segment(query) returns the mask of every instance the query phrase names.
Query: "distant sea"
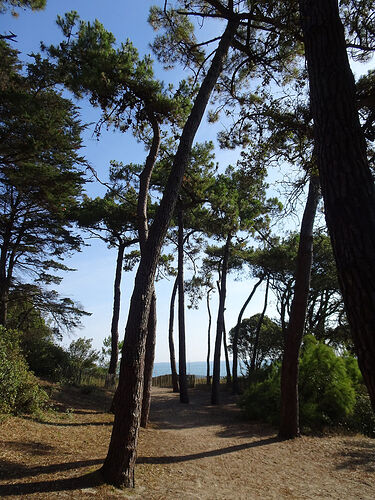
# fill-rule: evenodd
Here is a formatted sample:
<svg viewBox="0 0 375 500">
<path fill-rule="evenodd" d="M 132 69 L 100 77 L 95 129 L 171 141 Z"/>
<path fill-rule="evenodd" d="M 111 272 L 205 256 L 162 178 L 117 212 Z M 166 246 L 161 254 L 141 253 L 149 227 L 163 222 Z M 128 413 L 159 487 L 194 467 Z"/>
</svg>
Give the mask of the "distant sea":
<svg viewBox="0 0 375 500">
<path fill-rule="evenodd" d="M 206 372 L 207 368 L 206 362 L 187 362 L 187 374 L 199 376 L 206 376 Z M 172 373 L 171 372 L 170 363 L 168 362 L 164 362 L 160 363 L 155 363 L 154 366 L 153 376 L 155 377 Z M 220 366 L 220 372 L 221 376 L 226 376 L 226 371 L 225 360 L 222 360 Z M 210 375 L 212 375 L 213 365 L 210 361 Z M 230 360 L 231 369 L 232 371 L 232 363 Z M 178 362 L 177 364 L 177 372 L 178 370 Z M 240 374 L 240 366 L 238 370 Z"/>
</svg>

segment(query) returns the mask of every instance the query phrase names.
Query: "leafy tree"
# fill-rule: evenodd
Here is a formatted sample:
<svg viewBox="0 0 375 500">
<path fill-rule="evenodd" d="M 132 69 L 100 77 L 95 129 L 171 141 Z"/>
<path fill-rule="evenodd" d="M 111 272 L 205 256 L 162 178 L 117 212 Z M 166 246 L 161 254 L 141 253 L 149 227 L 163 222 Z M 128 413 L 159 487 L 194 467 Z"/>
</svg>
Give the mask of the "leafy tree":
<svg viewBox="0 0 375 500">
<path fill-rule="evenodd" d="M 92 348 L 92 339 L 80 338 L 70 343 L 68 350 L 70 365 L 70 376 L 74 382 L 80 385 L 82 381 L 82 376 L 84 372 L 94 368 L 100 356 L 99 352 L 93 349 Z"/>
<path fill-rule="evenodd" d="M 238 354 L 245 366 L 248 374 L 250 373 L 252 360 L 255 356 L 256 362 L 256 368 L 258 369 L 264 364 L 268 364 L 274 362 L 279 359 L 283 349 L 283 339 L 280 326 L 268 317 L 264 316 L 263 320 L 260 327 L 258 342 L 256 342 L 257 332 L 260 316 L 260 314 L 255 314 L 250 318 L 242 320 L 239 326 L 238 337 Z M 232 343 L 235 333 L 235 327 L 228 332 Z M 233 349 L 232 344 L 229 348 Z"/>
<path fill-rule="evenodd" d="M 108 246 L 117 248 L 117 256 L 114 285 L 113 312 L 111 326 L 112 349 L 106 382 L 106 387 L 114 387 L 117 367 L 119 347 L 118 348 L 119 338 L 118 326 L 120 314 L 120 302 L 121 292 L 120 288 L 123 268 L 125 261 L 125 250 L 139 241 L 137 231 L 137 216 L 136 212 L 137 200 L 136 190 L 132 187 L 128 187 L 124 182 L 127 176 L 124 167 L 117 165 L 113 163 L 110 170 L 110 183 L 104 197 L 91 199 L 86 196 L 75 212 L 74 216 L 80 227 L 87 229 L 93 237 L 97 237 L 106 242 Z M 134 252 L 126 260 L 130 269 L 134 263 Z"/>
<path fill-rule="evenodd" d="M 6 324 L 9 293 L 25 280 L 26 275 L 34 277 L 38 285 L 58 283 L 62 280 L 54 272 L 69 270 L 61 261 L 63 256 L 80 248 L 81 238 L 74 234 L 66 215 L 80 194 L 85 179 L 80 167 L 85 163 L 80 154 L 82 126 L 77 116 L 77 108 L 68 100 L 33 76 L 33 69 L 28 66 L 25 77 L 21 73 L 21 68 L 16 51 L 10 49 L 4 41 L 0 41 L 1 63 L 0 67 L 1 83 L 0 136 L 0 199 L 1 207 L 0 230 L 0 324 Z"/>
</svg>

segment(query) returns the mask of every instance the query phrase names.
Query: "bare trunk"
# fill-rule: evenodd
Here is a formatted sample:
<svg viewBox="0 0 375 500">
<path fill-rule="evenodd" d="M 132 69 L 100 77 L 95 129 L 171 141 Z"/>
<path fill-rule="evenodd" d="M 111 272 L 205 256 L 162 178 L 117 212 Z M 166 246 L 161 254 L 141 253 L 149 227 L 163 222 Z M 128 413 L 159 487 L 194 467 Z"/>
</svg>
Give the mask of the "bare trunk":
<svg viewBox="0 0 375 500">
<path fill-rule="evenodd" d="M 189 403 L 186 369 L 186 349 L 185 326 L 184 294 L 184 264 L 183 260 L 184 252 L 184 239 L 183 234 L 184 230 L 183 221 L 183 213 L 182 208 L 180 205 L 178 208 L 178 277 L 177 275 L 178 283 L 178 312 L 179 334 L 179 376 L 180 398 L 180 403 Z"/>
<path fill-rule="evenodd" d="M 206 363 L 207 367 L 206 372 L 206 381 L 207 385 L 210 385 L 211 381 L 210 372 L 210 357 L 211 335 L 211 331 L 212 317 L 210 307 L 210 297 L 209 297 L 212 290 L 210 288 L 207 293 L 206 300 L 208 315 L 209 320 L 208 324 L 207 343 L 207 358 Z"/>
<path fill-rule="evenodd" d="M 283 438 L 293 438 L 299 435 L 298 377 L 299 361 L 299 355 L 304 329 L 310 283 L 311 268 L 313 253 L 313 227 L 316 210 L 319 199 L 319 181 L 317 177 L 311 177 L 310 182 L 308 196 L 301 225 L 300 236 L 297 258 L 294 293 L 291 308 L 282 365 L 281 380 L 281 415 L 279 436 Z"/>
<path fill-rule="evenodd" d="M 361 371 L 375 411 L 375 199 L 374 183 L 369 167 L 366 152 L 366 145 L 359 121 L 355 91 L 355 84 L 347 56 L 344 32 L 339 15 L 337 0 L 300 0 L 300 7 L 307 63 L 309 76 L 311 108 L 313 117 L 319 172 L 327 224 L 335 257 L 340 285 Z"/>
<path fill-rule="evenodd" d="M 226 379 L 227 384 L 231 384 L 231 375 L 229 358 L 227 342 L 227 338 L 225 324 L 225 318 L 223 321 L 223 341 L 225 358 L 226 366 Z"/>
<path fill-rule="evenodd" d="M 114 388 L 116 381 L 116 374 L 119 350 L 118 347 L 119 335 L 118 328 L 120 312 L 121 285 L 122 269 L 125 246 L 124 242 L 120 242 L 118 248 L 114 286 L 114 294 L 113 311 L 111 327 L 111 354 L 109 367 L 105 382 L 105 388 Z"/>
<path fill-rule="evenodd" d="M 225 246 L 222 267 L 220 291 L 219 304 L 217 323 L 217 327 L 215 343 L 213 375 L 212 386 L 211 401 L 212 405 L 219 404 L 220 400 L 219 392 L 220 386 L 220 363 L 222 339 L 224 327 L 224 316 L 226 293 L 226 284 L 228 265 L 229 251 L 231 239 L 231 235 L 228 235 Z"/>
<path fill-rule="evenodd" d="M 171 367 L 172 383 L 173 393 L 179 393 L 178 376 L 176 367 L 175 350 L 173 337 L 174 315 L 174 307 L 178 284 L 178 276 L 174 283 L 171 298 L 170 304 L 169 327 L 169 333 L 168 337 L 169 341 L 170 363 Z"/>
<path fill-rule="evenodd" d="M 204 113 L 211 93 L 220 74 L 224 60 L 239 24 L 237 19 L 229 22 L 218 46 L 210 68 L 201 86 L 189 117 L 184 127 L 165 190 L 164 194 L 149 233 L 136 275 L 134 289 L 130 305 L 121 362 L 118 390 L 119 395 L 109 449 L 102 468 L 102 473 L 106 482 L 123 487 L 134 487 L 134 470 L 138 437 L 143 384 L 144 355 L 148 318 L 155 274 L 162 245 L 175 205 L 195 135 Z"/>
<path fill-rule="evenodd" d="M 256 365 L 257 354 L 258 350 L 259 340 L 260 333 L 264 318 L 268 303 L 268 298 L 269 286 L 270 276 L 268 275 L 267 279 L 265 297 L 263 309 L 261 314 L 259 317 L 256 329 L 253 352 L 250 367 L 250 373 L 253 373 L 255 371 Z"/>
<path fill-rule="evenodd" d="M 156 309 L 156 295 L 154 290 L 151 303 L 148 321 L 148 327 L 146 345 L 144 375 L 144 385 L 142 406 L 141 421 L 140 425 L 144 428 L 147 427 L 149 417 L 151 401 L 152 379 L 155 353 L 156 337 L 156 324 L 157 320 Z"/>
<path fill-rule="evenodd" d="M 263 276 L 254 286 L 251 292 L 242 307 L 239 314 L 236 325 L 232 343 L 233 347 L 233 377 L 232 390 L 233 394 L 239 394 L 238 377 L 238 341 L 240 326 L 242 319 L 244 313 L 247 307 L 255 293 L 258 287 L 263 281 Z"/>
</svg>

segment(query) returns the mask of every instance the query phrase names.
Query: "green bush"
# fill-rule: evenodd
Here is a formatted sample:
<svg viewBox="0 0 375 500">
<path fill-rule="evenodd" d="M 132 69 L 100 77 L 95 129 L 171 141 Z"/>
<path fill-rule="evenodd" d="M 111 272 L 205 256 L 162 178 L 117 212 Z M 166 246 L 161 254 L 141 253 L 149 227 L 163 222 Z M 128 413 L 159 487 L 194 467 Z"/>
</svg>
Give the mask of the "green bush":
<svg viewBox="0 0 375 500">
<path fill-rule="evenodd" d="M 0 412 L 17 414 L 28 413 L 34 413 L 42 409 L 47 401 L 48 397 L 46 393 L 39 386 L 36 377 L 30 372 L 27 364 L 20 350 L 18 338 L 18 333 L 14 331 L 9 331 L 0 326 Z"/>
<path fill-rule="evenodd" d="M 356 404 L 356 388 L 360 386 L 361 377 L 356 360 L 348 355 L 341 357 L 337 356 L 332 348 L 318 341 L 313 336 L 305 336 L 300 363 L 299 390 L 300 404 L 300 419 L 301 427 L 319 429 L 326 425 L 338 425 L 350 420 L 350 416 L 355 414 L 355 408 L 361 403 L 357 396 Z M 281 368 L 280 364 L 275 364 L 265 380 L 251 385 L 245 392 L 240 403 L 248 419 L 262 420 L 275 425 L 279 424 L 280 404 L 280 378 Z"/>
<path fill-rule="evenodd" d="M 346 427 L 357 432 L 360 432 L 370 437 L 375 438 L 375 415 L 373 410 L 371 404 L 369 396 L 363 386 L 362 390 L 358 390 L 356 397 L 356 401 L 353 413 L 349 417 L 346 422 Z"/>
</svg>

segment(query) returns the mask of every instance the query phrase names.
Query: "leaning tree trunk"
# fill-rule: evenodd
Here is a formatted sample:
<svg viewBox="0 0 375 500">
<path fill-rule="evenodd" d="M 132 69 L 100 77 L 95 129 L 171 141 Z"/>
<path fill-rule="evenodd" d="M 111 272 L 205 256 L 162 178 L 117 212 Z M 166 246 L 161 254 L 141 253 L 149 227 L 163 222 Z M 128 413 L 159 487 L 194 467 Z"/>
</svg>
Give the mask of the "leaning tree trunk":
<svg viewBox="0 0 375 500">
<path fill-rule="evenodd" d="M 173 392 L 178 394 L 179 390 L 178 377 L 176 366 L 175 350 L 173 337 L 174 315 L 174 307 L 178 284 L 178 278 L 177 276 L 173 287 L 170 304 L 169 327 L 169 332 L 168 337 L 169 343 L 170 363 L 171 367 L 172 383 Z"/>
<path fill-rule="evenodd" d="M 117 257 L 114 286 L 114 292 L 113 311 L 111 327 L 111 353 L 110 362 L 107 375 L 106 374 L 105 387 L 108 388 L 114 388 L 116 380 L 116 372 L 118 360 L 118 355 L 119 351 L 118 346 L 119 337 L 118 328 L 120 312 L 121 285 L 122 269 L 125 247 L 124 241 L 119 242 Z"/>
<path fill-rule="evenodd" d="M 186 346 L 185 327 L 184 288 L 184 240 L 183 233 L 184 229 L 183 222 L 183 211 L 181 205 L 178 208 L 178 273 L 177 277 L 178 281 L 178 315 L 179 337 L 179 378 L 180 398 L 180 402 L 185 404 L 189 403 L 188 389 L 186 369 Z"/>
<path fill-rule="evenodd" d="M 279 436 L 283 438 L 293 438 L 299 436 L 299 417 L 298 384 L 299 355 L 305 323 L 310 282 L 311 267 L 313 255 L 313 227 L 319 196 L 319 180 L 316 176 L 310 179 L 308 196 L 301 224 L 300 237 L 298 250 L 294 292 L 289 319 L 282 365 L 281 378 L 281 414 Z"/>
<path fill-rule="evenodd" d="M 101 470 L 106 482 L 123 487 L 134 487 L 134 470 L 139 427 L 143 380 L 145 342 L 150 305 L 156 268 L 160 254 L 162 245 L 175 205 L 195 135 L 204 113 L 211 93 L 221 72 L 228 50 L 239 25 L 239 19 L 229 21 L 194 103 L 191 113 L 184 127 L 165 190 L 159 207 L 149 233 L 136 275 L 134 288 L 130 304 L 123 348 L 118 389 L 119 396 L 108 453 Z"/>
<path fill-rule="evenodd" d="M 232 390 L 233 394 L 239 394 L 240 390 L 239 391 L 238 376 L 238 340 L 241 321 L 246 308 L 250 302 L 256 291 L 258 287 L 263 281 L 263 276 L 254 286 L 250 294 L 243 305 L 238 316 L 237 322 L 234 333 L 233 338 L 232 344 L 233 360 L 233 364 L 232 373 L 233 371 Z"/>
<path fill-rule="evenodd" d="M 228 267 L 229 250 L 231 239 L 231 235 L 229 234 L 226 241 L 223 258 L 220 289 L 219 304 L 217 323 L 217 329 L 216 334 L 214 355 L 213 376 L 212 382 L 211 403 L 214 405 L 219 404 L 220 400 L 219 392 L 220 386 L 220 360 L 222 339 L 224 328 L 224 316 L 226 293 L 226 283 Z"/>
<path fill-rule="evenodd" d="M 156 295 L 154 290 L 151 303 L 148 321 L 148 329 L 147 333 L 145 357 L 144 376 L 144 386 L 142 404 L 141 420 L 140 424 L 143 428 L 147 427 L 149 417 L 151 401 L 152 377 L 154 363 L 156 339 Z"/>
<path fill-rule="evenodd" d="M 311 108 L 313 117 L 320 181 L 325 207 L 326 220 L 336 261 L 338 276 L 360 368 L 375 412 L 375 220 L 375 189 L 366 154 L 366 144 L 360 125 L 356 103 L 355 84 L 347 56 L 343 26 L 340 20 L 337 0 L 300 0 L 300 6 L 307 64 L 309 76 Z"/>
<path fill-rule="evenodd" d="M 268 296 L 269 290 L 270 274 L 267 277 L 266 289 L 263 309 L 259 317 L 257 325 L 255 334 L 253 350 L 252 357 L 250 365 L 250 373 L 254 373 L 256 366 L 256 362 L 258 350 L 259 340 L 261 328 L 263 323 L 268 304 Z"/>
<path fill-rule="evenodd" d="M 206 303 L 207 307 L 209 321 L 208 322 L 207 343 L 207 354 L 206 367 L 207 365 L 206 372 L 206 385 L 210 385 L 211 380 L 210 373 L 210 359 L 211 337 L 211 328 L 212 318 L 210 306 L 210 300 L 209 296 L 212 290 L 213 289 L 209 289 L 207 293 L 206 299 Z"/>
</svg>

